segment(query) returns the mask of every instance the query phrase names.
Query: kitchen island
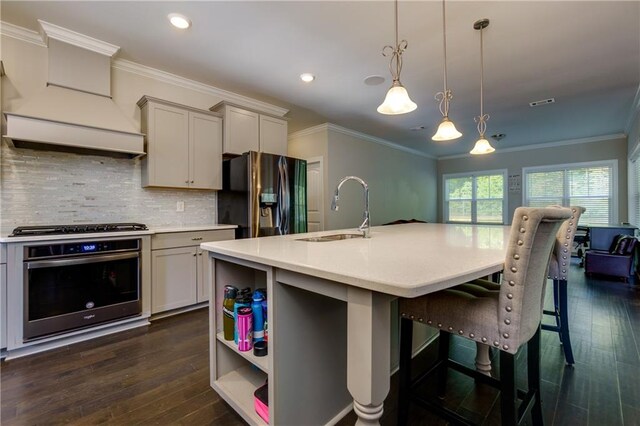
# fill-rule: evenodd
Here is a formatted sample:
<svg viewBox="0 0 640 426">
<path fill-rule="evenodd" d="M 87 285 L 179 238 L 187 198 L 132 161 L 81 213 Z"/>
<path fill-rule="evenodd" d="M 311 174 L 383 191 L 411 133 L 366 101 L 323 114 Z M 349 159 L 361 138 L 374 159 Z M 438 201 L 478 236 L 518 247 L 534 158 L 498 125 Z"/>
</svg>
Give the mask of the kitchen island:
<svg viewBox="0 0 640 426">
<path fill-rule="evenodd" d="M 510 228 L 503 226 L 449 225 L 420 223 L 371 228 L 371 238 L 354 238 L 332 241 L 307 241 L 319 236 L 358 232 L 352 231 L 337 231 L 204 243 L 200 247 L 210 252 L 211 281 L 210 338 L 212 387 L 251 424 L 266 424 L 253 409 L 253 391 L 268 381 L 270 422 L 275 425 L 334 424 L 353 408 L 359 419 L 358 424 L 378 424 L 389 387 L 391 301 L 398 297 L 416 297 L 502 270 Z M 233 342 L 225 341 L 222 334 L 222 301 L 224 285 L 240 287 L 266 288 L 268 296 L 269 356 L 257 359 L 251 352 L 239 352 Z"/>
</svg>

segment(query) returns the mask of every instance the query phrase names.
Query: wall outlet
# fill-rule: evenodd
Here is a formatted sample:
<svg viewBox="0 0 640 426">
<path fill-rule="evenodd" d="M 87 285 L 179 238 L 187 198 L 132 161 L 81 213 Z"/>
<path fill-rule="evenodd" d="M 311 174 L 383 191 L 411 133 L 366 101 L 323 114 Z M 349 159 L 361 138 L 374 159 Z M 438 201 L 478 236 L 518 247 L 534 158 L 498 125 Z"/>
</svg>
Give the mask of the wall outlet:
<svg viewBox="0 0 640 426">
<path fill-rule="evenodd" d="M 185 206 L 185 205 L 184 201 L 177 201 L 176 207 L 176 211 L 179 212 L 184 212 Z"/>
</svg>

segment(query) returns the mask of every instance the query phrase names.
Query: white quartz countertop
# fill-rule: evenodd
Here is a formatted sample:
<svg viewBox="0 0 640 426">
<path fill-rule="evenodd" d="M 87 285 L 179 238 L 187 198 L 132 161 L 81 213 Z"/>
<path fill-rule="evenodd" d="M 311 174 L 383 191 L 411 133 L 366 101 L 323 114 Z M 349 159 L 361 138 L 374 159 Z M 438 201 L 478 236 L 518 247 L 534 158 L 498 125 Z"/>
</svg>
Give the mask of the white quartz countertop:
<svg viewBox="0 0 640 426">
<path fill-rule="evenodd" d="M 388 226 L 372 227 L 370 239 L 357 238 L 327 242 L 315 242 L 299 241 L 300 238 L 341 233 L 357 233 L 355 229 L 226 241 L 201 243 L 202 248 L 217 254 L 250 261 L 402 297 L 414 297 L 456 285 L 478 277 L 502 270 L 507 247 L 510 227 L 506 226 L 436 224 L 416 223 Z"/>
<path fill-rule="evenodd" d="M 155 233 L 171 233 L 180 232 L 201 231 L 218 230 L 233 229 L 237 228 L 237 225 L 217 224 L 219 225 L 204 225 L 182 226 L 165 227 L 157 228 L 150 228 Z"/>
</svg>

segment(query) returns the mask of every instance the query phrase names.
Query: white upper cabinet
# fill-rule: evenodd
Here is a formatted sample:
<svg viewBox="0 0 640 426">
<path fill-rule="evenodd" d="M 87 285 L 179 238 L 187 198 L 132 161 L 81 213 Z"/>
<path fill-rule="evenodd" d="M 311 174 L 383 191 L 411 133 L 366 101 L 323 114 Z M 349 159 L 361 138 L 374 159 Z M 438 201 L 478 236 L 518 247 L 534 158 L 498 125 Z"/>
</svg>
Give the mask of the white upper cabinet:
<svg viewBox="0 0 640 426">
<path fill-rule="evenodd" d="M 145 140 L 146 156 L 142 162 L 142 186 L 147 187 L 164 187 L 198 189 L 222 189 L 222 120 L 218 114 L 145 96 L 137 102 L 141 110 L 142 131 L 146 134 Z"/>
<path fill-rule="evenodd" d="M 287 155 L 287 120 L 253 111 L 225 102 L 221 102 L 209 109 L 222 114 L 224 123 L 223 138 L 223 154 L 240 155 L 248 151 L 257 151 L 274 154 Z"/>
<path fill-rule="evenodd" d="M 260 151 L 275 154 L 286 155 L 288 142 L 287 137 L 287 122 L 284 120 L 276 118 L 270 116 L 260 115 Z"/>
</svg>

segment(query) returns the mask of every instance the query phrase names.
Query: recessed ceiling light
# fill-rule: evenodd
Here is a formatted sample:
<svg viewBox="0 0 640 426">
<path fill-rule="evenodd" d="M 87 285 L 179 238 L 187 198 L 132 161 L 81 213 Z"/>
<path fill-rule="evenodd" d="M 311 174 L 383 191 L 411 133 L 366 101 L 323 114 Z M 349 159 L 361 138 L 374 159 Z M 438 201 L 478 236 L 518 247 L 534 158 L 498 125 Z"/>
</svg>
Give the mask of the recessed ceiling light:
<svg viewBox="0 0 640 426">
<path fill-rule="evenodd" d="M 376 75 L 372 75 L 365 78 L 364 81 L 365 84 L 371 86 L 379 85 L 383 83 L 384 83 L 385 79 L 383 76 Z"/>
<path fill-rule="evenodd" d="M 185 16 L 180 14 L 174 13 L 170 13 L 168 17 L 172 25 L 180 29 L 186 29 L 190 27 L 191 25 L 191 20 Z"/>
<path fill-rule="evenodd" d="M 426 126 L 422 125 L 418 126 L 416 126 L 409 129 L 411 131 L 418 131 L 425 130 L 426 128 Z"/>
<path fill-rule="evenodd" d="M 316 77 L 313 74 L 309 73 L 304 73 L 300 75 L 300 79 L 304 82 L 308 83 L 313 81 Z"/>
<path fill-rule="evenodd" d="M 492 135 L 491 134 L 491 138 L 497 141 L 499 141 L 507 136 L 503 133 L 497 133 Z"/>
</svg>

